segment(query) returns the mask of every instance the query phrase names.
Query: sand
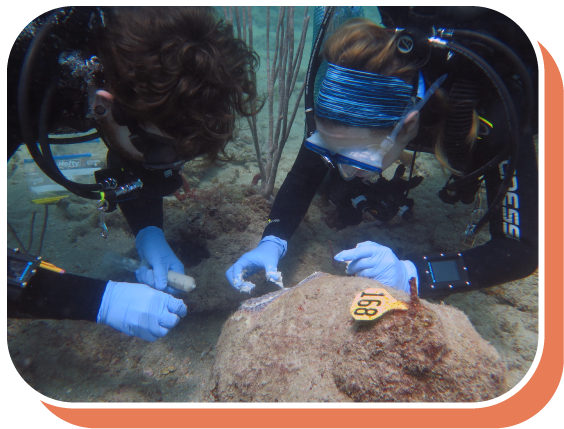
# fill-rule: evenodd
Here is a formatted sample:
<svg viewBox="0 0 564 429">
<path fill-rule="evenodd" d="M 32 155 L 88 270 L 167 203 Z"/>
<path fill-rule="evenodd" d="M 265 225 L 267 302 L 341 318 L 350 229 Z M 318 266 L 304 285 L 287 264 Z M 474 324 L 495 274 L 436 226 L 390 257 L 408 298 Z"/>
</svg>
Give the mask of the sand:
<svg viewBox="0 0 564 429">
<path fill-rule="evenodd" d="M 209 375 L 221 326 L 237 304 L 231 297 L 247 298 L 231 288 L 223 273 L 243 253 L 254 248 L 260 239 L 268 214 L 268 204 L 261 204 L 251 180 L 257 169 L 252 163 L 233 164 L 205 170 L 194 190 L 216 190 L 219 199 L 211 209 L 190 198 L 181 201 L 167 196 L 165 203 L 165 230 L 168 241 L 176 246 L 181 259 L 187 266 L 187 274 L 196 278 L 197 288 L 186 299 L 191 313 L 166 337 L 152 344 L 120 334 L 108 327 L 86 322 L 29 320 L 8 320 L 8 340 L 10 353 L 16 367 L 24 379 L 40 392 L 52 398 L 67 401 L 202 401 L 202 387 Z M 289 251 L 279 264 L 286 286 L 292 286 L 316 270 L 343 275 L 344 267 L 332 263 L 330 241 L 335 252 L 355 246 L 358 242 L 372 240 L 392 248 L 400 258 L 409 251 L 454 251 L 473 207 L 448 206 L 440 202 L 437 193 L 444 183 L 440 170 L 431 156 L 421 157 L 416 167 L 427 178 L 410 194 L 416 201 L 414 218 L 409 221 L 395 220 L 385 226 L 368 222 L 336 232 L 323 221 L 335 209 L 317 195 L 304 220 L 289 243 Z M 509 381 L 513 387 L 523 378 L 536 355 L 538 337 L 538 275 L 485 290 L 451 296 L 444 301 L 464 311 L 482 336 L 493 344 L 507 363 Z M 119 281 L 135 281 L 132 273 L 109 269 L 100 264 L 104 253 L 110 249 L 130 257 L 137 257 L 133 237 L 119 211 L 107 215 L 109 238 L 102 238 L 98 226 L 99 216 L 95 203 L 70 196 L 70 203 L 65 209 L 51 204 L 42 253 L 44 259 L 75 274 Z M 15 158 L 9 165 L 11 174 L 8 180 L 8 218 L 24 243 L 28 242 L 31 211 L 38 211 L 35 226 L 36 248 L 44 208 L 31 203 L 22 167 Z M 209 223 L 197 227 L 187 227 L 188 213 L 197 213 L 223 220 L 237 213 L 249 213 L 243 231 L 238 221 Z M 279 181 L 284 177 L 291 165 L 298 145 L 293 141 L 280 165 Z M 254 296 L 278 289 L 260 273 L 251 278 L 258 285 Z M 190 254 L 190 245 L 180 239 L 182 231 L 201 248 L 197 255 Z M 237 192 L 252 194 L 238 202 L 220 203 Z M 262 209 L 249 211 L 249 200 Z M 15 241 L 8 234 L 8 246 L 16 246 Z M 484 232 L 479 241 L 488 240 Z"/>
</svg>

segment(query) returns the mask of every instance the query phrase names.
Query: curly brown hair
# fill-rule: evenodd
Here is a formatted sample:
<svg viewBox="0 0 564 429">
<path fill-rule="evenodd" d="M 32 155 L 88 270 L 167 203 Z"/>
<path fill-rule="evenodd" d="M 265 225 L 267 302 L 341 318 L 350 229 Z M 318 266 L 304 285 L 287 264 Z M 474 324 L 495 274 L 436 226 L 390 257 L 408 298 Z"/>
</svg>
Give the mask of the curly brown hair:
<svg viewBox="0 0 564 429">
<path fill-rule="evenodd" d="M 142 123 L 152 122 L 163 132 L 181 141 L 177 149 L 183 156 L 190 157 L 203 155 L 210 161 L 225 159 L 225 146 L 234 132 L 236 115 L 249 116 L 256 114 L 257 92 L 253 77 L 259 64 L 259 56 L 243 42 L 234 36 L 232 25 L 219 19 L 216 10 L 210 7 L 112 7 L 107 9 L 107 21 L 98 41 L 99 51 L 108 88 L 112 92 L 126 114 Z"/>
</svg>

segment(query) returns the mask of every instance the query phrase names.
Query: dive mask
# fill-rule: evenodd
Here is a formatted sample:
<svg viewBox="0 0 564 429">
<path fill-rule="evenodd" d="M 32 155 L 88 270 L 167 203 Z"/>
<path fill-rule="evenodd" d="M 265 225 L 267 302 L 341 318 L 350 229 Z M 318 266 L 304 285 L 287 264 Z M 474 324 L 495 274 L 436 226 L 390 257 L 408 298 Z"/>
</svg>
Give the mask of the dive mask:
<svg viewBox="0 0 564 429">
<path fill-rule="evenodd" d="M 380 136 L 375 136 L 372 129 L 355 126 L 326 127 L 321 123 L 316 123 L 318 130 L 304 141 L 307 148 L 320 154 L 328 165 L 338 168 L 343 178 L 348 181 L 356 177 L 366 177 L 380 173 L 397 160 L 409 142 L 409 138 L 401 142 L 396 142 L 397 137 L 409 116 L 420 111 L 431 96 L 445 80 L 447 76 L 446 74 L 437 79 L 414 106 L 405 113 L 395 125 L 391 133 L 384 138 Z"/>
<path fill-rule="evenodd" d="M 378 173 L 383 170 L 382 165 L 383 156 L 380 150 L 380 141 L 375 137 L 370 135 L 370 129 L 353 127 L 347 127 L 344 134 L 339 134 L 338 137 L 333 134 L 322 134 L 318 130 L 305 141 L 305 147 L 320 154 L 328 165 L 334 168 L 338 168 L 342 176 L 346 180 L 351 180 L 356 176 L 367 177 Z"/>
</svg>

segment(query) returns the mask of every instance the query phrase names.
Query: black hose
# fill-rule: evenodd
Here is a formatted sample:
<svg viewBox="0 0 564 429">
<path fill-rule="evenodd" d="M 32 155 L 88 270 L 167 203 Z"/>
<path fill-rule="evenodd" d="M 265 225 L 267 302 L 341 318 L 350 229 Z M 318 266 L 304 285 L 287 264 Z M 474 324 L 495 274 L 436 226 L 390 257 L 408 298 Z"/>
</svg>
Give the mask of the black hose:
<svg viewBox="0 0 564 429">
<path fill-rule="evenodd" d="M 51 144 L 74 144 L 83 143 L 91 141 L 100 137 L 100 135 L 97 131 L 83 136 L 63 138 L 48 138 L 48 142 Z"/>
<path fill-rule="evenodd" d="M 486 61 L 476 54 L 458 43 L 453 42 L 449 42 L 444 46 L 450 50 L 459 53 L 472 61 L 483 71 L 493 84 L 503 104 L 507 118 L 508 130 L 508 142 L 505 149 L 500 152 L 497 156 L 483 167 L 456 181 L 456 187 L 470 182 L 481 176 L 494 165 L 498 164 L 507 157 L 509 157 L 509 162 L 500 189 L 492 202 L 489 206 L 488 210 L 473 229 L 472 234 L 477 234 L 493 215 L 496 210 L 500 208 L 512 181 L 516 168 L 519 145 L 519 136 L 517 130 L 517 118 L 512 100 L 508 90 L 500 77 Z"/>
<path fill-rule="evenodd" d="M 494 38 L 478 32 L 467 30 L 452 30 L 452 38 L 462 37 L 471 38 L 485 42 L 489 44 L 495 49 L 501 52 L 508 57 L 511 62 L 515 65 L 517 73 L 520 77 L 522 82 L 526 101 L 524 105 L 523 119 L 520 126 L 521 133 L 525 132 L 531 118 L 533 110 L 533 106 L 534 94 L 532 81 L 530 75 L 522 61 L 514 51 L 505 44 Z"/>
<path fill-rule="evenodd" d="M 474 111 L 478 102 L 478 87 L 475 82 L 465 79 L 456 79 L 449 94 L 449 105 L 445 128 L 445 141 L 446 155 L 450 166 L 455 169 L 467 174 L 466 168 L 471 162 L 471 146 L 467 144 L 467 139 L 473 125 L 474 115 Z"/>
<path fill-rule="evenodd" d="M 508 127 L 508 137 L 506 146 L 501 152 L 485 165 L 479 169 L 457 180 L 446 188 L 450 190 L 455 190 L 457 186 L 461 186 L 481 177 L 486 172 L 494 166 L 498 164 L 509 155 L 516 158 L 518 152 L 519 142 L 519 136 L 517 130 L 517 118 L 510 94 L 502 80 L 488 63 L 480 57 L 468 49 L 454 42 L 449 42 L 444 46 L 448 49 L 463 55 L 478 65 L 494 85 L 496 91 L 500 97 L 503 104 L 507 119 Z M 509 170 L 512 176 L 514 171 Z M 456 186 L 452 186 L 455 182 Z"/>
<path fill-rule="evenodd" d="M 40 53 L 45 40 L 49 35 L 52 24 L 64 13 L 61 9 L 51 14 L 46 21 L 38 31 L 36 35 L 30 43 L 23 62 L 18 85 L 18 113 L 23 140 L 27 144 L 35 144 L 36 138 L 33 133 L 34 126 L 31 120 L 30 103 L 30 94 L 31 74 L 36 65 L 36 60 Z"/>
<path fill-rule="evenodd" d="M 41 157 L 45 166 L 42 170 L 50 169 L 54 177 L 60 178 L 64 178 L 64 176 L 60 171 L 54 160 L 52 152 L 49 144 L 46 144 L 48 129 L 48 123 L 49 105 L 56 94 L 56 90 L 58 85 L 58 79 L 53 77 L 52 81 L 46 91 L 40 107 L 39 118 L 39 127 L 37 139 L 40 141 Z"/>
<path fill-rule="evenodd" d="M 26 142 L 27 147 L 32 157 L 36 163 L 45 174 L 52 180 L 58 183 L 62 175 L 59 170 L 55 172 L 52 165 L 44 158 L 35 141 L 30 142 Z M 54 165 L 54 162 L 51 157 L 51 161 Z M 47 95 L 50 91 L 48 88 Z M 43 103 L 45 105 L 45 99 Z M 49 88 L 51 89 L 53 85 Z"/>
<path fill-rule="evenodd" d="M 319 31 L 314 44 L 310 58 L 306 79 L 306 83 L 304 101 L 306 118 L 307 136 L 308 137 L 312 135 L 316 129 L 314 118 L 314 96 L 315 78 L 321 63 L 319 55 L 326 32 L 334 11 L 334 7 L 327 7 L 324 17 L 320 25 Z"/>
<path fill-rule="evenodd" d="M 41 148 L 41 153 L 38 149 L 36 143 L 27 145 L 34 160 L 46 175 L 54 181 L 67 189 L 77 195 L 89 199 L 99 199 L 100 196 L 98 192 L 102 191 L 102 185 L 98 184 L 81 184 L 68 180 L 61 172 L 55 163 L 47 140 L 48 132 L 48 114 L 51 102 L 55 95 L 58 83 L 58 79 L 55 78 L 52 82 L 47 90 L 40 109 L 39 122 L 39 140 Z"/>
<path fill-rule="evenodd" d="M 34 161 L 49 178 L 77 195 L 90 199 L 99 199 L 99 195 L 91 192 L 101 190 L 102 186 L 98 184 L 94 185 L 82 185 L 68 180 L 60 171 L 54 162 L 48 142 L 48 128 L 47 124 L 50 101 L 55 94 L 58 80 L 54 80 L 46 91 L 40 110 L 39 121 L 39 136 L 34 135 L 33 131 L 34 127 L 31 117 L 30 100 L 30 91 L 32 72 L 36 66 L 36 62 L 46 38 L 49 36 L 52 25 L 59 20 L 60 16 L 65 11 L 59 10 L 50 15 L 31 42 L 23 62 L 18 87 L 18 112 L 23 139 Z M 36 139 L 40 140 L 42 151 L 38 149 Z"/>
<path fill-rule="evenodd" d="M 32 70 L 34 69 L 37 56 L 39 55 L 45 39 L 49 36 L 51 27 L 54 22 L 58 22 L 60 17 L 65 13 L 62 9 L 52 13 L 46 20 L 30 43 L 23 62 L 18 85 L 18 114 L 23 138 L 25 143 L 32 142 L 35 144 L 36 137 L 31 133 L 34 128 L 30 118 L 31 114 L 29 105 L 31 76 Z M 84 136 L 60 139 L 49 139 L 50 142 L 58 144 L 70 144 L 81 143 L 89 141 L 99 137 L 99 133 L 95 132 Z"/>
</svg>

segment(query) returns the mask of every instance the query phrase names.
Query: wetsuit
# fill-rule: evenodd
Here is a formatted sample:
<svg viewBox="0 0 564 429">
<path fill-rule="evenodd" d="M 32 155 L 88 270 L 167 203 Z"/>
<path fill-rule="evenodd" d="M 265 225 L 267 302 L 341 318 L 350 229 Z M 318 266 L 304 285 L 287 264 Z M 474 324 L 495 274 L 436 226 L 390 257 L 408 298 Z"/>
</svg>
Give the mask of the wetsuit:
<svg viewBox="0 0 564 429">
<path fill-rule="evenodd" d="M 468 271 L 470 285 L 461 286 L 449 292 L 461 292 L 489 287 L 525 277 L 533 273 L 538 266 L 538 170 L 533 135 L 536 124 L 536 108 L 532 124 L 520 138 L 518 161 L 515 177 L 501 208 L 495 212 L 489 223 L 491 240 L 483 245 L 461 252 Z M 328 168 L 319 155 L 302 145 L 294 164 L 276 196 L 263 237 L 271 235 L 288 241 L 304 217 L 312 200 L 328 173 Z M 479 81 L 481 86 L 476 107 L 480 114 L 494 124 L 488 135 L 481 136 L 467 170 L 473 171 L 491 160 L 499 151 L 505 130 L 499 124 L 503 123 L 503 105 L 495 98 L 490 95 L 494 92 L 487 82 Z M 489 11 L 477 17 L 466 28 L 461 25 L 456 28 L 477 29 L 492 32 L 492 28 L 503 29 L 512 36 L 513 47 L 534 73 L 536 69 L 536 59 L 528 42 L 516 43 L 516 34 L 522 41 L 523 35 L 513 22 L 493 11 Z M 348 183 L 333 170 L 330 175 L 330 186 L 339 188 L 341 198 L 334 198 L 341 218 L 349 217 L 351 225 L 360 223 L 361 217 L 352 205 L 351 199 L 359 196 L 364 185 L 358 177 Z M 521 85 L 512 79 L 512 71 L 502 67 L 503 63 L 491 55 L 491 60 L 500 71 L 513 98 L 518 115 L 522 114 L 526 102 L 536 105 L 535 100 L 524 100 Z M 429 146 L 429 130 L 433 127 L 434 109 L 431 100 L 421 113 L 420 131 L 412 143 L 425 147 Z M 485 173 L 485 180 L 488 205 L 492 202 L 499 188 L 506 163 L 504 162 Z M 431 82 L 445 72 L 445 61 L 434 54 L 422 70 L 425 79 Z M 392 16 L 396 18 L 396 24 L 406 23 L 402 14 L 408 13 L 408 8 L 381 8 L 382 17 L 390 21 Z M 421 254 L 408 254 L 407 258 L 416 265 L 421 280 L 427 266 Z M 428 283 L 421 282 L 419 286 L 419 296 L 430 297 L 439 295 Z M 453 17 L 445 7 L 442 25 L 448 26 Z M 466 73 L 481 76 L 481 72 L 463 64 Z M 437 19 L 437 15 L 430 15 L 431 19 Z M 448 73 L 457 73 L 451 68 Z M 349 189 L 348 195 L 343 189 Z"/>
<path fill-rule="evenodd" d="M 96 33 L 99 29 L 103 14 L 100 8 L 86 7 L 61 8 L 61 14 L 41 48 L 30 89 L 31 99 L 35 101 L 31 106 L 31 117 L 36 118 L 46 89 L 54 74 L 61 77 L 55 103 L 50 113 L 50 133 L 57 134 L 89 131 L 97 126 L 91 116 L 88 89 L 92 86 L 103 87 L 104 79 L 102 66 L 96 60 Z M 105 289 L 107 281 L 69 274 L 58 274 L 39 268 L 17 300 L 9 300 L 9 315 L 57 319 L 78 319 L 95 321 Z M 32 41 L 51 12 L 47 12 L 34 20 L 20 34 L 11 51 L 8 64 L 8 161 L 23 141 L 18 112 L 18 84 L 25 56 Z M 120 207 L 134 234 L 150 225 L 163 229 L 163 195 L 168 195 L 179 189 L 182 183 L 181 177 L 175 171 L 174 178 L 166 180 L 162 187 L 158 179 L 144 180 L 144 193 L 138 198 L 120 202 Z M 108 150 L 108 167 L 127 168 L 132 171 L 136 169 L 143 175 L 142 167 L 136 166 Z"/>
</svg>

